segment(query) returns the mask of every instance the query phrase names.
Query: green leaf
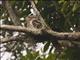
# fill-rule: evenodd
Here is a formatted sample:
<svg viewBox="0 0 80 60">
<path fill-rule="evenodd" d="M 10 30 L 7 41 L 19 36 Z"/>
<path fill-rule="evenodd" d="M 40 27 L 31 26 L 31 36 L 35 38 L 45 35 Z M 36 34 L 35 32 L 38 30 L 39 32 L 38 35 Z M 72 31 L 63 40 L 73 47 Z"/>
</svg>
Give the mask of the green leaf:
<svg viewBox="0 0 80 60">
<path fill-rule="evenodd" d="M 78 2 L 76 2 L 73 7 L 72 10 L 74 13 L 78 8 L 79 7 L 77 3 Z"/>
<path fill-rule="evenodd" d="M 61 0 L 57 2 L 60 4 L 62 3 L 65 2 L 65 0 Z"/>
<path fill-rule="evenodd" d="M 56 59 L 56 55 L 54 54 L 49 54 L 49 56 L 44 60 L 55 60 Z"/>
</svg>

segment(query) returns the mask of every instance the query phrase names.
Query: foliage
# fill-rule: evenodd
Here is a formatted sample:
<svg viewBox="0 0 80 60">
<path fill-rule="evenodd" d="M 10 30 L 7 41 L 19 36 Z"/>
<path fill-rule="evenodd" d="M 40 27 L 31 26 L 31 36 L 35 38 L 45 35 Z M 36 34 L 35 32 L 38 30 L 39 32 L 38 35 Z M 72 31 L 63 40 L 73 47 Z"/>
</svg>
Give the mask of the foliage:
<svg viewBox="0 0 80 60">
<path fill-rule="evenodd" d="M 76 0 L 77 1 L 73 0 L 75 1 L 69 1 L 61 0 L 57 1 L 49 0 L 51 1 L 45 0 L 34 0 L 35 3 L 42 16 L 45 20 L 48 25 L 55 31 L 62 32 L 73 32 L 80 31 L 80 1 Z M 26 56 L 20 55 L 21 59 L 22 60 L 58 60 L 56 59 L 63 60 L 80 60 L 80 56 L 79 58 L 80 52 L 80 48 L 76 47 L 71 47 L 67 48 L 66 46 L 66 49 L 63 45 L 64 49 L 63 52 L 62 52 L 59 54 L 58 55 L 56 51 L 53 53 L 50 52 L 54 49 L 54 45 L 51 45 L 53 43 L 49 41 L 47 42 L 43 42 L 45 46 L 44 47 L 42 51 L 44 54 L 49 48 L 49 46 L 51 46 L 51 49 L 49 50 L 48 57 L 45 56 L 47 55 L 42 54 L 44 55 L 40 55 L 38 50 L 38 52 L 36 52 L 31 50 L 27 50 L 27 54 Z M 13 8 L 14 11 L 15 9 L 16 15 L 18 15 L 19 18 L 23 18 L 24 16 L 24 18 L 30 14 L 30 8 L 32 7 L 29 7 L 30 3 L 29 2 L 25 0 L 21 1 L 20 1 L 15 0 L 11 1 L 11 4 Z M 2 5 L 0 5 L 0 22 L 1 20 L 3 21 L 2 24 L 14 25 L 12 24 L 14 23 L 10 20 L 8 19 L 10 18 L 9 15 L 5 9 L 4 4 Z M 20 42 L 19 45 L 21 44 L 23 46 L 18 46 L 17 50 L 16 48 L 17 51 L 23 50 L 25 49 L 25 45 L 24 47 L 23 43 Z M 0 33 L 0 34 L 4 36 L 4 38 L 6 34 L 7 35 L 5 31 L 5 30 L 1 32 Z M 11 36 L 13 33 L 9 33 L 11 32 L 9 30 L 8 32 Z M 23 24 L 25 20 L 25 19 L 24 20 L 20 20 Z M 12 44 L 10 43 L 6 44 L 9 46 L 9 44 Z M 20 48 L 23 47 L 22 49 Z"/>
</svg>

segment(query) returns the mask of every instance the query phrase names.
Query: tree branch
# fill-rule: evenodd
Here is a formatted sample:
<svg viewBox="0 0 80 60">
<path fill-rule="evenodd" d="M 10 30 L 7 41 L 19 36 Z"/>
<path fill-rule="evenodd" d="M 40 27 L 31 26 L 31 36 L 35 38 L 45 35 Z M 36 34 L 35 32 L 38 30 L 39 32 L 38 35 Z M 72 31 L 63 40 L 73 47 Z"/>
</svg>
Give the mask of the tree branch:
<svg viewBox="0 0 80 60">
<path fill-rule="evenodd" d="M 12 7 L 10 2 L 12 1 L 7 1 L 9 0 L 5 1 L 5 6 L 8 12 L 10 17 L 12 20 L 15 26 L 16 25 L 21 25 L 20 21 L 18 17 L 15 13 Z"/>
<path fill-rule="evenodd" d="M 47 27 L 47 23 L 46 25 L 45 21 L 38 10 L 33 0 L 29 0 L 35 13 L 36 13 L 37 18 L 38 17 L 42 24 L 45 30 L 45 28 L 51 29 L 50 28 L 48 25 Z"/>
<path fill-rule="evenodd" d="M 26 27 L 19 26 L 7 25 L 1 25 L 0 28 L 1 29 L 14 31 L 24 32 L 28 33 L 39 34 L 41 33 L 41 30 L 38 29 L 38 30 L 30 28 L 26 28 Z"/>
<path fill-rule="evenodd" d="M 51 30 L 41 30 L 37 29 L 39 30 L 35 29 L 36 30 L 28 28 L 19 26 L 15 26 L 7 25 L 1 25 L 0 28 L 1 29 L 9 30 L 16 31 L 29 33 L 35 35 L 37 36 L 35 37 L 42 39 L 39 37 L 44 37 L 42 38 L 46 40 L 48 37 L 49 41 L 50 39 L 53 40 L 53 39 L 60 40 L 71 40 L 74 41 L 72 40 L 79 41 L 80 39 L 80 32 L 62 32 L 58 33 L 60 32 L 55 32 Z"/>
<path fill-rule="evenodd" d="M 12 36 L 12 37 L 1 38 L 1 43 L 5 43 L 15 41 L 20 40 L 16 37 Z"/>
<path fill-rule="evenodd" d="M 51 35 L 54 36 L 59 39 L 64 40 L 74 40 L 78 41 L 80 38 L 80 32 L 62 32 L 58 33 L 60 32 L 55 32 L 51 30 L 47 30 L 46 32 Z"/>
</svg>

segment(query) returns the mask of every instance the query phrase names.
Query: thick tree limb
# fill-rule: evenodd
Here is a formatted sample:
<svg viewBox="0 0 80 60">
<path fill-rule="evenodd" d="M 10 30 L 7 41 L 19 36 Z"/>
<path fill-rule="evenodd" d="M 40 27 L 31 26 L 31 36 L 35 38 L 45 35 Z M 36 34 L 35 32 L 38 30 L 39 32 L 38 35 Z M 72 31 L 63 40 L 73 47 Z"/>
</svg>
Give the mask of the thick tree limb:
<svg viewBox="0 0 80 60">
<path fill-rule="evenodd" d="M 80 32 L 62 32 L 58 33 L 60 32 L 55 32 L 51 30 L 38 30 L 30 29 L 25 27 L 17 26 L 6 25 L 2 25 L 1 24 L 0 29 L 10 30 L 24 32 L 29 33 L 37 36 L 37 39 L 39 37 L 43 37 L 43 39 L 47 39 L 47 38 L 52 40 L 54 39 L 59 40 L 71 40 L 74 41 L 72 40 L 79 41 L 80 39 Z M 45 38 L 45 37 L 46 37 L 46 38 Z"/>
<path fill-rule="evenodd" d="M 48 33 L 52 35 L 53 36 L 54 36 L 59 39 L 64 40 L 76 40 L 76 41 L 80 39 L 80 32 L 62 32 L 58 33 L 60 32 L 55 32 L 51 30 L 52 31 L 48 30 L 50 31 L 45 31 Z"/>
<path fill-rule="evenodd" d="M 1 29 L 14 31 L 24 32 L 29 33 L 40 34 L 41 32 L 41 30 L 31 29 L 33 28 L 28 28 L 20 26 L 7 25 L 1 25 L 0 28 Z"/>
</svg>

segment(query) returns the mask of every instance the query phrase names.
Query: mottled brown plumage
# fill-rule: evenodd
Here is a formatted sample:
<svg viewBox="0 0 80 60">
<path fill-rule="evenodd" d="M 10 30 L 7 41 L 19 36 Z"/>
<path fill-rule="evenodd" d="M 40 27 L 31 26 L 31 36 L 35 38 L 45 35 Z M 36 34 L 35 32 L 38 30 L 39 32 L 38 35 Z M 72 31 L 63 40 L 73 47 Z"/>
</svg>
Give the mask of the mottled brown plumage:
<svg viewBox="0 0 80 60">
<path fill-rule="evenodd" d="M 26 25 L 28 28 L 35 29 L 41 29 L 42 27 L 42 25 L 38 18 L 38 17 L 32 15 L 27 17 L 26 18 Z"/>
</svg>

